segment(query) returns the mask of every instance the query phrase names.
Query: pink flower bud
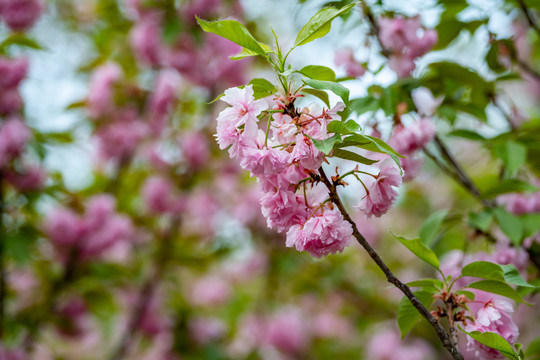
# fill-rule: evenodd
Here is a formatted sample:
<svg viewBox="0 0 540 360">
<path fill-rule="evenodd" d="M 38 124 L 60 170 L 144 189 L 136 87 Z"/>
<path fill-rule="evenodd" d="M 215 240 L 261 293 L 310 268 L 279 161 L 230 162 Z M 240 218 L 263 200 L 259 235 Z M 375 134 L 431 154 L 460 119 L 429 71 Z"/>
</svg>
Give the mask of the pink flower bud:
<svg viewBox="0 0 540 360">
<path fill-rule="evenodd" d="M 0 90 L 11 89 L 16 88 L 25 77 L 26 77 L 28 69 L 28 60 L 25 58 L 7 59 L 9 58 L 0 58 Z"/>
<path fill-rule="evenodd" d="M 3 7 L 1 15 L 8 26 L 15 31 L 24 31 L 32 27 L 41 15 L 44 9 L 44 5 L 42 0 L 3 0 Z"/>
</svg>

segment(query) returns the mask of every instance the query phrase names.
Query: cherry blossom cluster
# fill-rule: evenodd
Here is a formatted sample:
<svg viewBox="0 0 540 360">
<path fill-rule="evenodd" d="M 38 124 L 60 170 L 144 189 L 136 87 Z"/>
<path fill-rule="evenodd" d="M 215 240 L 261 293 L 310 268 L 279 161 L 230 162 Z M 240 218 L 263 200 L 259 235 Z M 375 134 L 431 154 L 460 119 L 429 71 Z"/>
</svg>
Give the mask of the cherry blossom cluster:
<svg viewBox="0 0 540 360">
<path fill-rule="evenodd" d="M 164 34 L 167 21 L 166 17 L 171 15 L 167 10 L 158 6 L 152 6 L 147 2 L 139 0 L 126 0 L 125 5 L 130 16 L 136 21 L 129 35 L 131 46 L 138 60 L 145 65 L 153 67 L 168 67 L 174 69 L 195 84 L 206 88 L 213 89 L 218 81 L 225 86 L 238 85 L 244 82 L 243 69 L 247 60 L 237 61 L 227 61 L 228 57 L 241 51 L 241 47 L 216 35 L 210 34 L 202 34 L 203 41 L 194 39 L 191 32 L 187 31 L 179 33 L 177 37 L 171 40 L 167 40 Z M 195 29 L 195 15 L 202 17 L 215 16 L 223 10 L 223 2 L 218 0 L 197 0 L 175 10 L 177 14 L 184 22 L 184 26 Z M 237 4 L 233 6 L 235 16 L 241 15 L 241 6 Z"/>
<path fill-rule="evenodd" d="M 415 67 L 415 59 L 422 56 L 432 49 L 437 42 L 438 36 L 436 30 L 430 29 L 425 29 L 421 24 L 419 18 L 407 18 L 397 17 L 393 18 L 383 17 L 378 20 L 379 32 L 379 39 L 384 50 L 388 52 L 389 59 L 388 64 L 391 69 L 401 78 L 410 76 Z"/>
<path fill-rule="evenodd" d="M 519 332 L 518 326 L 516 325 L 511 316 L 514 311 L 513 304 L 508 300 L 499 296 L 479 291 L 475 291 L 475 300 L 468 303 L 470 310 L 474 316 L 474 322 L 469 323 L 464 329 L 469 332 L 475 331 L 496 333 L 502 337 L 511 344 L 515 344 L 518 340 Z M 476 358 L 481 360 L 504 359 L 505 357 L 499 352 L 478 342 L 471 337 L 467 337 L 467 349 L 475 354 Z"/>
<path fill-rule="evenodd" d="M 155 90 L 147 97 L 142 90 L 132 85 L 128 84 L 124 77 L 122 69 L 116 63 L 107 63 L 97 68 L 92 75 L 88 97 L 86 101 L 90 117 L 97 123 L 96 135 L 99 143 L 100 155 L 105 159 L 115 160 L 121 163 L 131 158 L 143 138 L 161 134 L 169 118 L 172 108 L 176 101 L 176 93 L 180 85 L 179 77 L 173 72 L 162 70 L 155 79 Z M 140 112 L 137 100 L 145 101 L 145 106 Z"/>
<path fill-rule="evenodd" d="M 273 100 L 264 99 L 254 100 L 252 85 L 242 88 L 229 88 L 221 99 L 230 106 L 220 113 L 217 119 L 217 141 L 221 149 L 228 149 L 230 156 L 238 160 L 242 168 L 248 171 L 257 178 L 264 194 L 261 199 L 262 212 L 266 219 L 269 227 L 287 234 L 286 245 L 319 257 L 342 251 L 349 243 L 352 233 L 351 225 L 345 221 L 339 210 L 334 208 L 327 197 L 327 190 L 316 187 L 319 180 L 318 170 L 325 160 L 325 154 L 317 149 L 313 141 L 327 139 L 330 135 L 327 130 L 327 125 L 332 121 L 340 121 L 339 111 L 345 108 L 341 103 L 331 109 L 323 109 L 316 105 L 311 105 L 301 109 L 296 109 L 293 104 L 294 98 L 285 99 L 280 97 Z M 392 205 L 397 195 L 395 188 L 401 184 L 400 170 L 389 157 L 373 168 L 377 170 L 376 174 L 360 171 L 356 171 L 365 177 L 362 181 L 367 194 L 360 202 L 359 207 L 368 216 L 379 216 L 385 213 Z M 259 129 L 259 118 L 267 118 L 267 132 Z"/>
<path fill-rule="evenodd" d="M 116 212 L 116 200 L 110 195 L 102 194 L 93 196 L 89 201 L 82 215 L 68 208 L 57 208 L 52 211 L 44 225 L 45 231 L 47 235 L 56 248 L 59 254 L 64 258 L 70 257 L 76 252 L 76 259 L 89 259 L 98 257 L 119 243 L 132 240 L 134 235 L 134 229 L 130 218 Z"/>
<path fill-rule="evenodd" d="M 507 211 L 513 214 L 518 215 L 530 213 L 540 213 L 540 192 L 536 192 L 531 194 L 513 193 L 502 195 L 497 198 L 497 202 L 505 207 Z"/>
<path fill-rule="evenodd" d="M 35 191 L 42 187 L 46 179 L 45 171 L 31 160 L 23 157 L 28 144 L 32 137 L 32 132 L 24 122 L 23 108 L 24 104 L 19 89 L 20 85 L 27 75 L 29 67 L 29 60 L 24 57 L 13 58 L 0 56 L 0 173 L 16 188 L 21 191 Z M 0 1 L 0 10 L 3 5 Z"/>
<path fill-rule="evenodd" d="M 450 294 L 441 294 L 442 301 L 453 301 L 455 309 L 459 309 L 455 315 L 455 320 L 460 322 L 467 332 L 475 331 L 496 333 L 513 345 L 518 341 L 519 329 L 511 315 L 514 311 L 514 306 L 511 301 L 501 296 L 475 289 L 469 289 L 474 295 L 474 300 L 468 299 L 464 295 Z M 456 279 L 455 286 L 464 287 L 471 282 L 470 278 L 458 278 L 462 267 L 474 261 L 488 261 L 503 265 L 512 265 L 525 275 L 528 262 L 528 257 L 524 249 L 516 249 L 508 244 L 500 243 L 492 254 L 481 252 L 466 256 L 463 252 L 457 250 L 449 253 L 441 266 L 441 270 L 446 274 Z M 478 342 L 468 335 L 466 349 L 477 358 L 483 360 L 503 359 L 504 357 L 501 353 Z"/>
</svg>

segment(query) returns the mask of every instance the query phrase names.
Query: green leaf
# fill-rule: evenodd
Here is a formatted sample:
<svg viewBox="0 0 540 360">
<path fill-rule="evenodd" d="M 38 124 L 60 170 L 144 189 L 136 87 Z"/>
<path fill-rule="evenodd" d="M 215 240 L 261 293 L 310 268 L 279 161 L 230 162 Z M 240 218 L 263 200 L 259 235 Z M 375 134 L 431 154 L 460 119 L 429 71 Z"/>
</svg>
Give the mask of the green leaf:
<svg viewBox="0 0 540 360">
<path fill-rule="evenodd" d="M 505 280 L 503 269 L 497 264 L 486 261 L 478 261 L 469 264 L 463 267 L 461 274 L 463 276 L 468 276 L 480 278 L 484 279 L 500 281 L 504 282 Z"/>
<path fill-rule="evenodd" d="M 404 296 L 401 301 L 398 307 L 398 314 L 397 319 L 398 325 L 400 329 L 402 340 L 422 318 L 422 317 L 418 311 L 410 302 L 408 298 Z M 425 307 L 429 309 L 433 300 L 433 296 L 434 292 L 426 290 L 415 291 L 414 294 L 418 299 Z"/>
<path fill-rule="evenodd" d="M 317 97 L 323 101 L 329 108 L 330 106 L 329 98 L 328 94 L 324 91 L 315 89 L 307 88 L 303 88 L 302 91 L 302 93 L 304 93 L 312 95 Z"/>
<path fill-rule="evenodd" d="M 331 7 L 324 8 L 317 12 L 303 27 L 298 34 L 293 47 L 301 46 L 326 35 L 331 30 L 331 21 L 337 17 L 345 14 L 351 10 L 357 3 L 352 3 L 340 9 L 338 9 Z"/>
<path fill-rule="evenodd" d="M 509 141 L 503 142 L 496 145 L 494 149 L 495 154 L 501 159 L 507 171 L 512 174 L 521 167 L 525 163 L 527 154 L 527 148 L 523 145 L 514 141 L 510 140 Z"/>
<path fill-rule="evenodd" d="M 335 149 L 333 150 L 332 151 L 332 156 L 340 158 L 357 162 L 363 164 L 367 165 L 371 165 L 379 161 L 375 160 L 369 159 L 356 153 L 350 151 L 339 149 Z"/>
<path fill-rule="evenodd" d="M 341 137 L 339 134 L 335 134 L 335 135 L 331 137 L 324 140 L 312 139 L 311 139 L 317 149 L 327 155 L 331 152 L 336 142 L 341 141 Z"/>
<path fill-rule="evenodd" d="M 260 78 L 256 78 L 251 80 L 248 84 L 253 85 L 254 97 L 255 99 L 259 99 L 273 94 L 277 92 L 278 91 L 277 87 L 272 84 L 272 83 L 265 79 Z"/>
<path fill-rule="evenodd" d="M 498 351 L 507 358 L 517 360 L 521 360 L 518 355 L 509 343 L 501 336 L 495 333 L 489 332 L 482 332 L 476 331 L 468 332 L 459 327 L 461 331 L 473 338 L 475 340 L 482 344 Z"/>
<path fill-rule="evenodd" d="M 532 191 L 536 191 L 538 188 L 532 185 L 527 182 L 517 179 L 505 179 L 498 182 L 494 185 L 489 188 L 484 192 L 484 196 L 489 197 L 495 197 L 502 194 L 507 193 L 513 192 Z"/>
<path fill-rule="evenodd" d="M 241 52 L 235 55 L 230 56 L 229 58 L 232 60 L 240 60 L 245 58 L 254 56 L 258 56 L 259 54 L 255 52 L 245 48 L 243 48 Z"/>
<path fill-rule="evenodd" d="M 518 286 L 534 288 L 535 288 L 539 287 L 531 284 L 530 284 L 523 279 L 516 268 L 513 265 L 510 264 L 506 265 L 499 265 L 502 269 L 504 273 L 504 278 L 507 283 L 513 284 Z"/>
<path fill-rule="evenodd" d="M 393 236 L 397 239 L 414 254 L 422 260 L 437 269 L 439 269 L 440 264 L 438 259 L 435 253 L 430 249 L 426 246 L 424 244 L 419 238 L 410 240 L 400 236 L 393 234 Z"/>
<path fill-rule="evenodd" d="M 354 133 L 360 130 L 361 130 L 361 128 L 359 124 L 352 120 L 349 120 L 345 122 L 334 120 L 329 123 L 327 127 L 327 131 L 330 133 L 343 134 L 349 134 Z"/>
<path fill-rule="evenodd" d="M 409 286 L 410 287 L 430 287 L 438 289 L 442 289 L 444 286 L 443 282 L 441 280 L 428 278 L 429 279 L 423 279 L 412 281 L 405 284 Z"/>
<path fill-rule="evenodd" d="M 374 97 L 368 96 L 363 98 L 355 99 L 351 100 L 349 107 L 355 112 L 359 115 L 363 114 L 367 112 L 378 110 L 380 107 L 380 100 Z"/>
<path fill-rule="evenodd" d="M 479 229 L 483 231 L 487 231 L 493 220 L 493 215 L 490 213 L 486 211 L 478 213 L 470 213 L 469 216 L 469 224 L 475 228 Z"/>
<path fill-rule="evenodd" d="M 199 18 L 196 16 L 197 21 L 203 30 L 223 37 L 237 44 L 250 51 L 262 56 L 265 56 L 269 49 L 266 45 L 261 45 L 246 28 L 243 24 L 235 20 L 223 20 L 212 22 L 208 22 Z"/>
<path fill-rule="evenodd" d="M 518 292 L 504 282 L 493 280 L 479 280 L 481 281 L 474 282 L 468 285 L 467 288 L 472 288 L 492 293 L 503 296 L 522 303 L 526 303 Z"/>
<path fill-rule="evenodd" d="M 464 138 L 470 140 L 479 141 L 483 141 L 487 140 L 487 139 L 475 131 L 468 130 L 464 129 L 457 129 L 451 132 L 447 135 L 451 136 Z"/>
<path fill-rule="evenodd" d="M 311 79 L 303 79 L 304 83 L 316 89 L 323 90 L 329 90 L 337 95 L 344 101 L 345 105 L 349 105 L 349 93 L 350 95 L 349 89 L 338 83 L 327 81 Z"/>
<path fill-rule="evenodd" d="M 467 298 L 474 301 L 476 296 L 473 292 L 465 290 L 459 290 L 455 292 L 458 294 L 465 295 Z"/>
<path fill-rule="evenodd" d="M 309 65 L 304 67 L 300 70 L 298 72 L 311 79 L 327 81 L 335 82 L 336 76 L 333 70 L 325 66 L 313 65 Z"/>
<path fill-rule="evenodd" d="M 525 354 L 527 357 L 528 358 L 534 356 L 540 356 L 540 338 L 538 338 L 536 339 L 530 343 L 525 353 Z"/>
<path fill-rule="evenodd" d="M 342 142 L 338 144 L 336 144 L 336 148 L 342 148 L 351 146 L 355 146 L 359 148 L 364 149 L 369 151 L 381 153 L 389 155 L 396 163 L 401 170 L 401 166 L 398 157 L 404 157 L 398 153 L 387 144 L 383 141 L 377 138 L 370 136 L 359 134 L 354 134 L 345 138 L 344 138 Z"/>
<path fill-rule="evenodd" d="M 508 237 L 512 242 L 515 246 L 520 246 L 524 231 L 522 223 L 518 217 L 514 215 L 509 213 L 505 210 L 501 208 L 491 209 L 497 223 L 501 229 Z"/>
<path fill-rule="evenodd" d="M 527 213 L 529 214 L 524 214 L 520 216 L 520 217 L 522 224 L 524 233 L 523 234 L 523 238 L 526 238 L 531 236 L 536 233 L 540 230 L 540 214 L 536 213 Z"/>
<path fill-rule="evenodd" d="M 38 50 L 43 50 L 43 47 L 33 39 L 29 38 L 23 34 L 19 33 L 16 33 L 9 36 L 3 41 L 0 44 L 0 48 L 3 48 L 12 45 L 17 45 Z"/>
<path fill-rule="evenodd" d="M 419 235 L 424 244 L 429 246 L 433 244 L 436 238 L 438 232 L 447 213 L 447 210 L 441 210 L 432 214 L 425 220 L 420 229 Z"/>
</svg>

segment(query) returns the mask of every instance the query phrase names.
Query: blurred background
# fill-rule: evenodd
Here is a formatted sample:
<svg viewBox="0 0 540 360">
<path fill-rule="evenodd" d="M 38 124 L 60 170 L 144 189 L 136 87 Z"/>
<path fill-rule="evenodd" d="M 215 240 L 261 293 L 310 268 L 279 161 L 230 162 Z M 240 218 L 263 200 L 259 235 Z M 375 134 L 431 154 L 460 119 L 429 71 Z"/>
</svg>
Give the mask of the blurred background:
<svg viewBox="0 0 540 360">
<path fill-rule="evenodd" d="M 194 15 L 209 20 L 233 18 L 243 23 L 260 40 L 273 44 L 272 28 L 284 48 L 289 48 L 304 23 L 324 5 L 344 6 L 352 1 L 218 0 L 21 0 L 8 18 L 9 0 L 0 0 L 0 117 L 0 142 L 0 164 L 2 260 L 0 359 L 332 359 L 415 360 L 448 358 L 433 330 L 421 321 L 402 342 L 395 316 L 402 294 L 385 282 L 384 276 L 355 242 L 341 254 L 318 259 L 285 246 L 284 235 L 270 230 L 261 214 L 257 182 L 216 146 L 214 137 L 217 114 L 225 107 L 221 101 L 211 102 L 227 88 L 246 84 L 253 76 L 276 81 L 270 68 L 259 59 L 229 60 L 241 47 L 198 28 Z M 505 171 L 515 175 L 527 160 L 526 180 L 538 186 L 538 102 L 540 91 L 538 33 L 532 29 L 517 2 L 488 0 L 365 1 L 375 19 L 405 17 L 417 19 L 423 30 L 436 29 L 439 41 L 403 69 L 387 60 L 361 5 L 334 21 L 330 34 L 294 51 L 289 60 L 295 70 L 309 64 L 332 67 L 351 92 L 351 117 L 367 132 L 388 140 L 398 117 L 405 125 L 415 119 L 410 90 L 425 86 L 442 102 L 431 117 L 453 152 L 482 190 L 490 190 L 504 179 Z M 413 238 L 429 219 L 439 224 L 430 244 L 450 273 L 462 264 L 464 251 L 476 258 L 515 265 L 527 279 L 536 280 L 539 270 L 532 265 L 533 253 L 512 246 L 505 231 L 495 230 L 495 241 L 486 237 L 482 205 L 419 151 L 394 208 L 381 218 L 366 219 L 355 207 L 349 207 L 361 231 L 403 282 L 436 275 L 434 270 L 423 265 L 391 236 L 391 232 Z M 527 345 L 540 333 L 538 306 L 519 306 L 514 317 L 521 330 L 520 342 Z M 519 140 L 527 155 L 493 150 L 511 133 L 523 125 Z M 350 186 L 344 196 L 350 206 L 363 196 L 361 186 Z M 21 73 L 15 85 L 2 80 L 2 66 Z M 512 187 L 492 192 L 492 196 L 525 189 Z M 533 16 L 540 6 L 532 0 L 527 3 Z M 1 63 L 6 58 L 21 60 L 19 64 Z M 301 99 L 300 105 L 319 99 Z M 330 93 L 332 106 L 339 98 Z M 530 300 L 539 298 L 531 289 Z"/>
</svg>

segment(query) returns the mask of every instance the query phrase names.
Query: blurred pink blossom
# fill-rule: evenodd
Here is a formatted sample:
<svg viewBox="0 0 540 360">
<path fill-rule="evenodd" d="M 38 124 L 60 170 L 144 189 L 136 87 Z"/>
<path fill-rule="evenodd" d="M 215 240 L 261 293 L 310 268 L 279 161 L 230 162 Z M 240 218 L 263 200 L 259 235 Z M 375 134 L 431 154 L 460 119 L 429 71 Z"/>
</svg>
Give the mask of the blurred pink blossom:
<svg viewBox="0 0 540 360">
<path fill-rule="evenodd" d="M 356 78 L 360 77 L 365 74 L 366 69 L 356 60 L 354 56 L 354 52 L 352 48 L 347 48 L 340 50 L 336 51 L 334 61 L 336 65 L 344 68 L 348 77 Z"/>
<path fill-rule="evenodd" d="M 23 31 L 27 30 L 34 25 L 34 24 L 39 18 L 44 10 L 45 6 L 42 0 L 0 0 L 2 3 L 2 11 L 0 14 L 8 26 L 15 31 Z"/>
</svg>

